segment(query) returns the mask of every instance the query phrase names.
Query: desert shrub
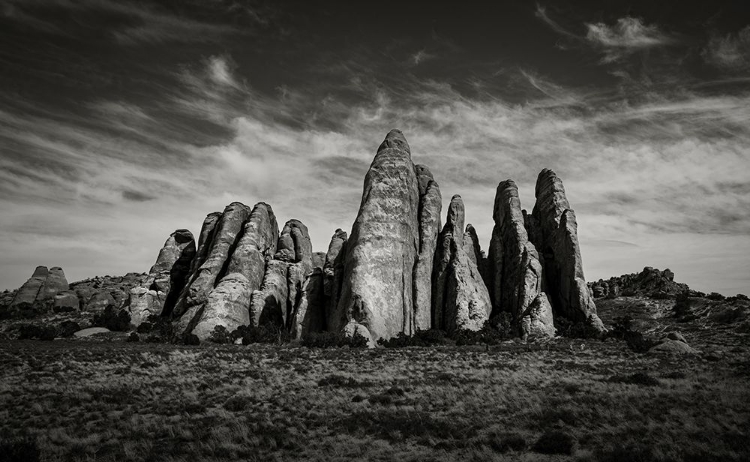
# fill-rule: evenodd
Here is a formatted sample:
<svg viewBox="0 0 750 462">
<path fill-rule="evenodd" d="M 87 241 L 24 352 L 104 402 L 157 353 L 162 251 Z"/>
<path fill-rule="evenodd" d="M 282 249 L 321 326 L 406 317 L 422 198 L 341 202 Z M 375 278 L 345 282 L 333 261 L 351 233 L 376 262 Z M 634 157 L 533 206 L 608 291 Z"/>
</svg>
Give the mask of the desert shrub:
<svg viewBox="0 0 750 462">
<path fill-rule="evenodd" d="M 227 411 L 234 412 L 238 412 L 243 411 L 250 407 L 256 401 L 254 397 L 249 396 L 245 395 L 234 395 L 224 402 L 223 406 Z"/>
<path fill-rule="evenodd" d="M 169 343 L 174 341 L 176 337 L 173 326 L 169 318 L 155 315 L 150 315 L 139 327 L 145 324 L 148 325 L 142 329 L 147 330 L 150 335 L 147 336 L 145 341 L 149 343 Z M 138 333 L 146 333 L 138 329 Z"/>
<path fill-rule="evenodd" d="M 741 307 L 733 309 L 728 307 L 723 307 L 724 309 L 713 314 L 709 318 L 711 321 L 725 324 L 729 324 L 744 320 L 747 316 L 746 311 Z"/>
<path fill-rule="evenodd" d="M 325 387 L 327 386 L 341 388 L 358 388 L 362 385 L 358 381 L 351 377 L 347 377 L 339 375 L 329 375 L 319 380 L 316 384 L 320 387 Z"/>
<path fill-rule="evenodd" d="M 184 345 L 198 345 L 200 344 L 200 340 L 198 336 L 194 334 L 190 333 L 187 333 L 183 335 L 182 340 Z"/>
<path fill-rule="evenodd" d="M 112 305 L 108 305 L 102 313 L 94 315 L 92 322 L 92 325 L 98 327 L 104 327 L 112 331 L 124 332 L 129 330 L 131 317 L 127 310 L 121 310 L 117 311 Z"/>
<path fill-rule="evenodd" d="M 140 340 L 140 336 L 135 332 L 131 332 L 129 336 L 127 337 L 126 341 L 129 342 L 139 342 Z"/>
<path fill-rule="evenodd" d="M 571 455 L 574 453 L 576 445 L 576 439 L 569 434 L 564 432 L 555 430 L 556 431 L 548 431 L 542 434 L 532 447 L 535 452 L 546 454 L 558 454 Z"/>
<path fill-rule="evenodd" d="M 58 328 L 58 332 L 61 337 L 67 338 L 72 337 L 75 332 L 82 330 L 79 324 L 73 321 L 68 320 L 61 323 Z"/>
<path fill-rule="evenodd" d="M 626 333 L 624 338 L 629 348 L 633 351 L 637 353 L 644 353 L 651 349 L 654 346 L 658 344 L 658 342 L 653 340 L 646 337 L 641 333 L 636 331 L 631 331 Z"/>
<path fill-rule="evenodd" d="M 153 324 L 149 322 L 145 321 L 144 321 L 136 328 L 136 332 L 140 334 L 147 334 L 151 332 L 153 328 Z"/>
<path fill-rule="evenodd" d="M 593 325 L 591 320 L 588 319 L 582 322 L 574 322 L 559 316 L 554 319 L 554 324 L 558 334 L 562 337 L 583 339 L 592 338 L 599 338 L 601 334 Z"/>
<path fill-rule="evenodd" d="M 615 375 L 609 378 L 608 381 L 614 383 L 632 384 L 636 385 L 649 386 L 657 386 L 662 383 L 656 378 L 651 376 L 644 372 L 639 372 L 629 375 Z"/>
<path fill-rule="evenodd" d="M 31 319 L 43 314 L 47 311 L 45 305 L 36 303 L 21 302 L 10 309 L 10 317 L 14 318 L 23 319 Z"/>
<path fill-rule="evenodd" d="M 697 298 L 705 298 L 706 296 L 707 295 L 703 292 L 690 289 L 687 292 L 687 296 Z"/>
<path fill-rule="evenodd" d="M 463 329 L 456 330 L 451 336 L 455 341 L 457 346 L 482 344 L 487 345 L 496 345 L 515 337 L 515 330 L 512 326 L 510 314 L 506 313 L 502 313 L 501 315 L 486 322 L 480 330 L 474 331 Z"/>
<path fill-rule="evenodd" d="M 291 335 L 282 328 L 272 324 L 267 324 L 258 327 L 248 326 L 240 326 L 230 334 L 231 340 L 242 339 L 242 345 L 257 344 L 281 344 L 291 341 Z"/>
<path fill-rule="evenodd" d="M 401 331 L 397 336 L 386 340 L 382 338 L 378 340 L 378 344 L 388 348 L 419 347 L 425 347 L 450 343 L 446 336 L 444 331 L 436 329 L 431 329 L 427 330 L 420 330 L 410 337 Z"/>
<path fill-rule="evenodd" d="M 638 295 L 637 294 L 636 290 L 632 288 L 628 288 L 623 290 L 621 295 L 626 297 L 630 297 Z"/>
<path fill-rule="evenodd" d="M 55 328 L 52 326 L 45 326 L 34 324 L 21 325 L 19 329 L 19 340 L 28 339 L 36 339 L 48 341 L 54 340 L 57 333 Z"/>
<path fill-rule="evenodd" d="M 719 301 L 721 301 L 725 299 L 725 298 L 722 294 L 715 292 L 711 292 L 710 294 L 706 295 L 706 298 L 710 300 Z"/>
<path fill-rule="evenodd" d="M 312 333 L 303 338 L 301 344 L 309 348 L 330 348 L 347 346 L 351 348 L 363 348 L 367 347 L 368 342 L 366 338 L 360 334 L 355 330 L 354 335 L 350 337 L 344 333 L 336 332 L 330 332 Z"/>
<path fill-rule="evenodd" d="M 489 435 L 488 442 L 489 446 L 494 450 L 501 453 L 506 453 L 511 450 L 516 452 L 525 450 L 527 444 L 526 440 L 522 435 L 514 433 L 501 433 L 503 434 L 494 433 Z"/>
<path fill-rule="evenodd" d="M 232 339 L 230 334 L 226 327 L 221 325 L 217 325 L 211 333 L 208 339 L 209 342 L 219 344 L 225 344 L 232 343 Z"/>
<path fill-rule="evenodd" d="M 35 462 L 40 460 L 40 453 L 35 439 L 30 438 L 7 441 L 0 441 L 0 461 L 9 462 Z"/>
</svg>

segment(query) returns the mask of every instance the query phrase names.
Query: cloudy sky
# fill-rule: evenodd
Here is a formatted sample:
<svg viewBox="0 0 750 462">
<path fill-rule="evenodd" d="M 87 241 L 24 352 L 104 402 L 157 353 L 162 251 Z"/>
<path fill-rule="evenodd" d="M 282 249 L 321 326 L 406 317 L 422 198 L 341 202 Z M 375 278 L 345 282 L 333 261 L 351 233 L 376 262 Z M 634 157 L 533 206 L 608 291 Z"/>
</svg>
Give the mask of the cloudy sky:
<svg viewBox="0 0 750 462">
<path fill-rule="evenodd" d="M 437 177 L 446 205 L 453 193 L 464 196 L 468 221 L 475 225 L 486 248 L 492 228 L 492 205 L 497 184 L 510 177 L 519 184 L 523 207 L 533 208 L 535 179 L 541 168 L 550 167 L 562 177 L 577 218 L 587 280 L 640 271 L 645 266 L 673 269 L 677 279 L 699 290 L 750 294 L 750 8 L 745 1 L 710 1 L 694 7 L 678 1 L 610 2 L 506 1 L 491 9 L 484 5 L 373 1 L 364 6 L 345 3 L 221 0 L 130 2 L 118 0 L 4 0 L 0 10 L 0 289 L 18 288 L 37 265 L 62 266 L 70 280 L 148 270 L 171 231 L 185 227 L 197 235 L 204 216 L 234 201 L 271 203 L 280 222 L 297 217 L 309 226 L 315 250 L 325 250 L 335 228 L 349 230 L 359 207 L 363 178 L 378 146 L 389 129 L 402 128 L 411 146 L 414 162 L 427 164 Z"/>
</svg>

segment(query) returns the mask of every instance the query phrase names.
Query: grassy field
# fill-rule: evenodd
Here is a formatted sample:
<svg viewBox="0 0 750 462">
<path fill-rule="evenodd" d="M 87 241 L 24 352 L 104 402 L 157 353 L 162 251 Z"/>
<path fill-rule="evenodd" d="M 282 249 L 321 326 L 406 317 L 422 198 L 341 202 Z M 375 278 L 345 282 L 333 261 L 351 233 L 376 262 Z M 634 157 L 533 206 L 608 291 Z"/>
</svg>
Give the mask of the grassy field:
<svg viewBox="0 0 750 462">
<path fill-rule="evenodd" d="M 623 342 L 560 339 L 544 344 L 509 343 L 491 347 L 453 347 L 368 350 L 348 349 L 325 350 L 290 347 L 216 345 L 184 346 L 115 342 L 66 341 L 0 341 L 0 433 L 5 445 L 35 442 L 43 460 L 334 460 L 600 460 L 623 461 L 678 460 L 750 460 L 750 366 L 747 343 L 724 351 L 721 357 L 692 356 L 664 357 L 632 353 Z"/>
</svg>

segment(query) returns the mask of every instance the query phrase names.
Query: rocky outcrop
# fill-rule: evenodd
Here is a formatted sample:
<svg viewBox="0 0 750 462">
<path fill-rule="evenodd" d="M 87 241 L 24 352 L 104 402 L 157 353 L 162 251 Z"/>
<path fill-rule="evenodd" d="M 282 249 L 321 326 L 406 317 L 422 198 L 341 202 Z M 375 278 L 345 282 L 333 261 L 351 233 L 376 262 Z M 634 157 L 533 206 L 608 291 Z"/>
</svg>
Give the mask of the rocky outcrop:
<svg viewBox="0 0 750 462">
<path fill-rule="evenodd" d="M 348 239 L 348 234 L 340 229 L 337 229 L 331 239 L 326 256 L 323 268 L 323 289 L 324 297 L 323 302 L 324 310 L 325 326 L 326 330 L 335 331 L 343 327 L 346 323 L 346 313 L 339 312 L 338 307 L 345 266 L 344 263 L 346 255 L 346 250 Z"/>
<path fill-rule="evenodd" d="M 211 241 L 199 242 L 198 255 L 206 254 L 205 260 L 195 269 L 195 273 L 191 275 L 188 283 L 180 296 L 173 312 L 173 316 L 181 316 L 192 307 L 201 306 L 207 301 L 208 295 L 214 287 L 216 283 L 224 274 L 228 260 L 236 246 L 245 222 L 249 216 L 251 211 L 249 207 L 239 202 L 234 202 L 227 206 L 215 226 L 214 231 L 205 233 L 213 235 Z M 210 214 L 204 223 L 204 228 L 211 225 L 213 218 Z M 201 240 L 204 236 L 204 229 L 201 233 Z"/>
<path fill-rule="evenodd" d="M 323 270 L 319 267 L 315 267 L 312 272 L 304 281 L 301 294 L 293 296 L 296 301 L 293 315 L 291 319 L 289 331 L 292 337 L 296 339 L 301 339 L 312 333 L 321 332 L 325 330 L 324 291 L 324 275 Z M 293 298 L 290 291 L 289 300 Z"/>
<path fill-rule="evenodd" d="M 225 274 L 210 293 L 204 306 L 196 310 L 192 320 L 187 326 L 187 330 L 202 339 L 208 338 L 216 326 L 221 325 L 231 331 L 242 325 L 251 325 L 250 308 L 253 293 L 261 288 L 266 270 L 266 261 L 275 254 L 279 239 L 278 226 L 275 215 L 270 205 L 261 202 L 255 205 L 246 221 L 242 226 L 242 233 L 226 264 Z"/>
<path fill-rule="evenodd" d="M 285 325 L 287 316 L 287 310 L 288 284 L 287 277 L 288 263 L 284 261 L 275 259 L 270 261 L 267 266 L 264 280 L 261 289 L 256 291 L 252 295 L 252 299 L 250 313 L 253 324 L 257 326 L 262 325 L 271 324 L 281 328 Z"/>
<path fill-rule="evenodd" d="M 60 292 L 55 296 L 54 301 L 53 310 L 56 312 L 66 312 L 75 311 L 79 310 L 80 306 L 79 301 L 77 294 L 73 291 L 69 290 L 64 291 Z"/>
<path fill-rule="evenodd" d="M 619 296 L 632 296 L 639 295 L 655 297 L 674 296 L 684 293 L 690 290 L 687 284 L 674 282 L 674 273 L 668 269 L 663 271 L 650 267 L 646 267 L 639 273 L 633 273 L 611 278 L 607 280 L 600 280 L 589 284 L 592 293 L 595 298 L 615 298 Z"/>
<path fill-rule="evenodd" d="M 196 253 L 195 243 L 192 233 L 184 229 L 179 229 L 172 233 L 163 246 L 158 255 L 156 262 L 151 268 L 144 285 L 130 290 L 128 306 L 131 317 L 131 323 L 138 326 L 151 315 L 170 314 L 188 278 L 191 265 Z"/>
<path fill-rule="evenodd" d="M 547 291 L 554 313 L 575 322 L 587 322 L 595 330 L 604 331 L 604 327 L 596 312 L 596 307 L 584 279 L 581 255 L 577 235 L 577 224 L 575 215 L 568 202 L 562 182 L 552 170 L 545 169 L 539 174 L 536 185 L 536 203 L 532 213 L 526 220 L 527 230 L 533 244 L 539 251 L 544 265 L 545 279 Z"/>
<path fill-rule="evenodd" d="M 490 247 L 491 264 L 490 275 L 493 306 L 493 317 L 497 317 L 503 312 L 509 313 L 513 323 L 521 328 L 523 335 L 537 335 L 554 336 L 551 307 L 544 291 L 545 284 L 543 266 L 536 248 L 529 240 L 525 226 L 517 185 L 511 179 L 498 184 L 493 211 L 494 226 Z"/>
<path fill-rule="evenodd" d="M 48 303 L 53 304 L 56 295 L 60 292 L 69 290 L 69 286 L 62 268 L 56 267 L 49 269 L 45 266 L 38 266 L 35 270 L 32 275 L 20 288 L 11 302 L 11 308 L 24 303 L 41 306 Z"/>
<path fill-rule="evenodd" d="M 414 303 L 413 308 L 414 330 L 427 330 L 431 328 L 432 296 L 432 278 L 434 258 L 437 244 L 437 239 L 441 225 L 442 198 L 438 184 L 434 180 L 432 174 L 425 166 L 415 165 L 419 188 L 419 246 L 414 273 L 413 288 Z"/>
<path fill-rule="evenodd" d="M 452 199 L 447 214 L 446 223 L 438 239 L 438 247 L 436 256 L 433 292 L 433 314 L 432 327 L 444 330 L 451 333 L 458 329 L 479 330 L 489 318 L 491 307 L 490 297 L 477 266 L 472 242 L 469 248 L 472 249 L 468 255 L 464 243 L 465 236 L 464 225 L 464 206 L 460 195 L 455 195 Z"/>
<path fill-rule="evenodd" d="M 373 339 L 389 338 L 401 332 L 410 334 L 414 331 L 413 306 L 413 274 L 419 248 L 419 191 L 417 179 L 408 144 L 401 131 L 392 130 L 380 146 L 365 179 L 361 205 L 348 242 L 341 297 L 336 310 L 341 314 L 333 317 L 353 320 L 367 328 Z"/>
</svg>

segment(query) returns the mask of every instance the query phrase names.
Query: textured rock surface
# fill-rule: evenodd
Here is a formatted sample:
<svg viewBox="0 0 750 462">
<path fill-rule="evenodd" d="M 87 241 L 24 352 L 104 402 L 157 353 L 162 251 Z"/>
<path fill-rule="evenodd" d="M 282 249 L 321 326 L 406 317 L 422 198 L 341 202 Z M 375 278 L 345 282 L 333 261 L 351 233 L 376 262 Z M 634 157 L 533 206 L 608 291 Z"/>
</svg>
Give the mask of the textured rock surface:
<svg viewBox="0 0 750 462">
<path fill-rule="evenodd" d="M 414 274 L 414 285 L 413 289 L 414 301 L 414 330 L 426 330 L 431 328 L 432 296 L 432 278 L 434 258 L 441 224 L 442 198 L 438 184 L 434 181 L 431 173 L 425 166 L 417 165 L 416 169 L 420 193 L 419 204 L 419 247 Z"/>
<path fill-rule="evenodd" d="M 51 267 L 42 289 L 37 297 L 37 301 L 46 301 L 53 300 L 57 294 L 63 291 L 67 291 L 69 288 L 68 282 L 62 268 L 58 267 Z"/>
<path fill-rule="evenodd" d="M 295 304 L 295 307 L 290 328 L 290 332 L 293 338 L 299 339 L 304 337 L 311 333 L 324 331 L 325 327 L 324 294 L 324 275 L 323 270 L 319 267 L 315 267 L 312 272 L 305 280 L 301 288 L 302 292 L 301 297 L 294 297 L 298 300 Z M 289 298 L 292 299 L 291 293 Z"/>
<path fill-rule="evenodd" d="M 660 295 L 676 295 L 689 291 L 688 285 L 674 281 L 674 274 L 671 270 L 667 269 L 663 271 L 650 267 L 646 267 L 639 273 L 633 273 L 611 278 L 607 280 L 601 280 L 588 284 L 595 298 L 626 296 L 643 295 L 649 296 Z"/>
<path fill-rule="evenodd" d="M 433 292 L 433 327 L 451 332 L 460 329 L 479 330 L 489 318 L 491 307 L 490 297 L 475 261 L 476 257 L 471 243 L 471 256 L 467 255 L 464 244 L 465 232 L 463 228 L 464 222 L 464 205 L 460 196 L 456 195 L 452 198 L 447 214 L 446 223 L 440 234 L 436 258 Z"/>
<path fill-rule="evenodd" d="M 17 292 L 11 304 L 12 307 L 22 303 L 34 303 L 42 290 L 49 274 L 48 268 L 44 266 L 38 266 L 34 271 L 32 275 L 21 287 Z"/>
<path fill-rule="evenodd" d="M 209 294 L 204 307 L 195 312 L 194 318 L 188 326 L 198 338 L 208 337 L 217 325 L 222 325 L 231 332 L 241 325 L 250 325 L 250 308 L 253 292 L 259 290 L 263 282 L 267 261 L 276 251 L 279 234 L 277 221 L 271 206 L 262 202 L 255 205 L 243 226 L 241 235 L 226 264 L 226 273 Z"/>
<path fill-rule="evenodd" d="M 209 294 L 216 282 L 223 274 L 227 261 L 236 245 L 245 222 L 249 216 L 251 211 L 247 206 L 238 202 L 233 202 L 225 208 L 213 232 L 213 238 L 210 243 L 205 261 L 198 267 L 183 291 L 172 313 L 177 316 L 181 315 L 190 307 L 204 304 Z"/>
<path fill-rule="evenodd" d="M 413 274 L 419 246 L 419 227 L 418 222 L 419 192 L 417 179 L 408 144 L 400 131 L 392 130 L 380 146 L 365 179 L 361 205 L 348 242 L 345 269 L 340 301 L 337 308 L 345 320 L 353 320 L 366 327 L 373 339 L 393 337 L 400 332 L 412 333 L 414 328 L 413 313 Z"/>
<path fill-rule="evenodd" d="M 253 292 L 252 297 L 250 314 L 253 325 L 260 326 L 258 325 L 272 324 L 280 327 L 284 327 L 287 319 L 287 308 L 288 286 L 287 275 L 288 263 L 281 260 L 270 260 L 267 266 L 262 288 Z"/>
<path fill-rule="evenodd" d="M 138 326 L 151 315 L 162 315 L 163 312 L 170 313 L 189 276 L 190 267 L 196 253 L 195 243 L 192 233 L 184 229 L 179 229 L 172 233 L 163 246 L 158 255 L 155 263 L 150 270 L 144 286 L 131 289 L 129 293 L 129 309 L 131 317 L 131 323 Z"/>
<path fill-rule="evenodd" d="M 597 316 L 595 305 L 584 278 L 580 250 L 577 235 L 576 217 L 567 200 L 562 182 L 552 170 L 544 169 L 539 174 L 536 185 L 536 202 L 532 214 L 528 219 L 528 224 L 531 229 L 530 235 L 533 243 L 542 255 L 548 294 L 554 312 L 576 322 L 588 322 L 595 329 L 603 332 L 604 326 Z"/>
<path fill-rule="evenodd" d="M 202 341 L 209 338 L 215 327 L 221 325 L 231 332 L 241 325 L 250 325 L 250 315 L 249 308 L 253 291 L 249 287 L 249 281 L 245 276 L 239 273 L 233 273 L 222 279 L 222 283 L 209 293 L 205 306 L 200 312 L 199 318 L 191 332 Z"/>
<path fill-rule="evenodd" d="M 54 299 L 54 307 L 56 311 L 69 311 L 78 310 L 80 306 L 78 297 L 74 291 L 69 290 L 65 290 L 57 294 Z"/>
<path fill-rule="evenodd" d="M 517 185 L 511 180 L 505 180 L 498 185 L 493 212 L 494 227 L 490 247 L 490 268 L 491 292 L 493 303 L 493 317 L 507 311 L 515 324 L 520 325 L 523 335 L 554 335 L 550 305 L 544 290 L 544 273 L 543 266 L 536 248 L 529 240 L 525 226 Z"/>
<path fill-rule="evenodd" d="M 346 324 L 346 315 L 338 310 L 338 305 L 345 267 L 344 264 L 348 239 L 347 233 L 338 228 L 331 239 L 326 256 L 323 268 L 324 313 L 326 330 L 336 331 Z"/>
</svg>

